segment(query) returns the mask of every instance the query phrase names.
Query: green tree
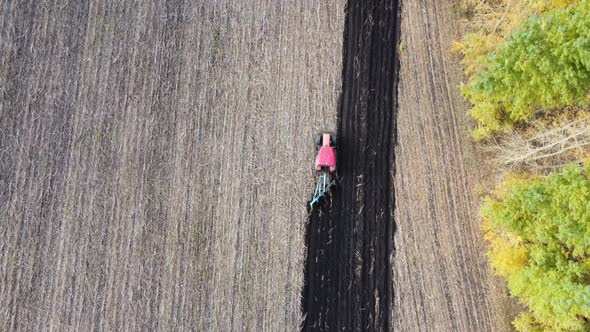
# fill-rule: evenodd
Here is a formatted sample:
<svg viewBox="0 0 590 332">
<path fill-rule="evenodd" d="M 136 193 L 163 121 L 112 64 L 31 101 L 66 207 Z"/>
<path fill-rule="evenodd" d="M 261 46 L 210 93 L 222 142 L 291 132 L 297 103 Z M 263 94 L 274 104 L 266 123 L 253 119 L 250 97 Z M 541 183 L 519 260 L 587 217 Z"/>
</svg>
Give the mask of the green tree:
<svg viewBox="0 0 590 332">
<path fill-rule="evenodd" d="M 473 104 L 470 114 L 478 121 L 478 128 L 474 133 L 475 138 L 484 138 L 496 132 L 509 129 L 515 124 L 529 119 L 537 110 L 556 108 L 572 105 L 587 105 L 589 100 L 588 95 L 590 87 L 590 0 L 582 0 L 567 7 L 550 10 L 539 16 L 534 15 L 522 23 L 522 27 L 513 33 L 494 51 L 481 60 L 482 65 L 462 88 L 463 95 Z"/>
<path fill-rule="evenodd" d="M 487 199 L 482 209 L 487 238 L 490 244 L 488 256 L 495 273 L 506 278 L 511 294 L 528 306 L 529 312 L 522 314 L 513 322 L 518 331 L 590 331 L 590 180 L 588 176 L 590 168 L 575 165 L 566 168 L 560 173 L 555 173 L 545 177 L 511 178 L 504 182 L 495 196 Z"/>
</svg>

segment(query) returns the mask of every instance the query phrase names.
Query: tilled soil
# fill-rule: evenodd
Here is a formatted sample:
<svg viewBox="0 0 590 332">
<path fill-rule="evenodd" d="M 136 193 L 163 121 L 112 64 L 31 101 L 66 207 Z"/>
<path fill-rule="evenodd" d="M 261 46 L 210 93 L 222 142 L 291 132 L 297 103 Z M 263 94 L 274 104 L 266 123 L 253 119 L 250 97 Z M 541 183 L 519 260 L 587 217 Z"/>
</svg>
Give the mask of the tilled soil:
<svg viewBox="0 0 590 332">
<path fill-rule="evenodd" d="M 393 27 L 397 22 L 394 8 L 378 8 L 381 3 L 349 1 L 345 30 L 343 84 L 338 127 L 339 142 L 338 155 L 340 183 L 334 195 L 310 214 L 307 233 L 308 255 L 303 303 L 306 316 L 304 330 L 481 331 L 509 331 L 515 305 L 504 297 L 505 289 L 492 286 L 498 282 L 493 278 L 485 261 L 477 211 L 479 203 L 475 190 L 483 168 L 472 139 L 466 106 L 458 92 L 461 75 L 458 59 L 449 53 L 452 41 L 460 38 L 460 27 L 455 16 L 457 1 L 407 0 L 401 8 L 401 42 L 398 49 Z M 400 53 L 399 89 L 395 92 L 396 74 L 394 58 Z M 391 187 L 393 173 L 395 189 Z M 389 214 L 395 208 L 395 218 Z M 395 155 L 391 151 L 396 143 Z"/>
<path fill-rule="evenodd" d="M 303 330 L 340 331 L 389 331 L 392 296 L 390 263 L 393 229 L 392 165 L 395 134 L 395 94 L 397 71 L 396 47 L 397 43 L 398 9 L 396 1 L 372 1 L 352 0 L 348 2 L 345 24 L 342 84 L 342 92 L 338 117 L 338 146 L 337 151 L 339 183 L 332 196 L 310 213 L 307 235 L 308 252 L 302 306 L 306 315 Z"/>
</svg>

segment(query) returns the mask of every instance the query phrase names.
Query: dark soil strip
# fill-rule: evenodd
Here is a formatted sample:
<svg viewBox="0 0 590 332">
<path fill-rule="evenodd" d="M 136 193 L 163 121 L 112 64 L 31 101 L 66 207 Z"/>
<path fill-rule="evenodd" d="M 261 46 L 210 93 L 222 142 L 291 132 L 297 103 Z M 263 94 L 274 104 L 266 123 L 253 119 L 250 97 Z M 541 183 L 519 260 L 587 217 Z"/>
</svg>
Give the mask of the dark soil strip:
<svg viewBox="0 0 590 332">
<path fill-rule="evenodd" d="M 394 201 L 392 184 L 394 175 L 393 160 L 394 156 L 398 63 L 397 44 L 399 33 L 399 13 L 397 1 L 374 0 L 348 0 L 343 49 L 343 86 L 338 117 L 338 167 L 339 185 L 331 200 L 322 202 L 321 206 L 310 213 L 307 229 L 307 241 L 308 249 L 302 305 L 305 317 L 302 330 L 339 331 L 389 331 L 392 300 L 391 260 L 393 247 L 394 222 L 393 217 Z"/>
</svg>

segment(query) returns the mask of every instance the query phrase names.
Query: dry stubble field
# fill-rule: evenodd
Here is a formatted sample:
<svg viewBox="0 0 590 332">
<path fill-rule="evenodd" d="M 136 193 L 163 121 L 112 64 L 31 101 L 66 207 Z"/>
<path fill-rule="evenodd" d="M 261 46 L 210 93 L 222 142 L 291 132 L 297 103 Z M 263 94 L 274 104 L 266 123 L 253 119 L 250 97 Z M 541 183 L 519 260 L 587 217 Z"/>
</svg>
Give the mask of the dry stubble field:
<svg viewBox="0 0 590 332">
<path fill-rule="evenodd" d="M 344 1 L 160 1 L 84 2 L 0 1 L 0 247 L 0 330 L 232 330 L 271 331 L 296 329 L 301 320 L 300 304 L 304 259 L 304 228 L 307 200 L 313 187 L 309 162 L 313 159 L 312 132 L 318 128 L 335 126 L 337 97 L 340 87 Z"/>
<path fill-rule="evenodd" d="M 396 210 L 395 256 L 393 262 L 394 297 L 393 312 L 393 326 L 400 331 L 510 331 L 514 303 L 505 298 L 505 292 L 493 278 L 485 260 L 478 213 L 480 199 L 475 192 L 476 186 L 484 174 L 482 159 L 470 136 L 472 125 L 466 112 L 467 107 L 457 88 L 462 78 L 458 57 L 448 53 L 452 42 L 460 38 L 461 27 L 455 14 L 459 1 L 408 0 L 403 2 L 401 32 L 402 47 L 398 105 L 398 145 L 396 149 L 396 163 L 395 188 Z"/>
</svg>

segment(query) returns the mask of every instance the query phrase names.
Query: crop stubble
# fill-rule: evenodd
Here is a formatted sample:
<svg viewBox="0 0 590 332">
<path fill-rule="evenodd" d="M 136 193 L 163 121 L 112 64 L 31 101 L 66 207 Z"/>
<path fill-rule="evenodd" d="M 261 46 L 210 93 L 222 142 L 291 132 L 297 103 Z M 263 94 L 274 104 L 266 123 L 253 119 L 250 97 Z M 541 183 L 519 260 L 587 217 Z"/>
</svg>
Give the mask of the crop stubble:
<svg viewBox="0 0 590 332">
<path fill-rule="evenodd" d="M 400 331 L 511 331 L 510 320 L 515 305 L 504 298 L 503 289 L 494 286 L 494 281 L 485 260 L 478 208 L 479 200 L 474 189 L 483 174 L 483 165 L 470 135 L 471 124 L 466 113 L 467 107 L 458 92 L 458 85 L 462 78 L 458 58 L 448 53 L 452 41 L 460 38 L 460 27 L 453 12 L 459 1 L 405 0 L 402 7 L 400 77 L 398 105 L 398 135 L 395 162 L 396 233 L 394 237 L 395 253 L 393 272 L 394 287 L 393 326 Z"/>
<path fill-rule="evenodd" d="M 272 331 L 296 329 L 301 319 L 299 301 L 303 266 L 305 203 L 312 185 L 309 162 L 314 157 L 310 143 L 313 130 L 334 124 L 340 75 L 343 2 L 291 1 L 170 1 L 78 2 L 0 1 L 0 239 L 0 330 L 93 330 L 235 330 Z"/>
</svg>

